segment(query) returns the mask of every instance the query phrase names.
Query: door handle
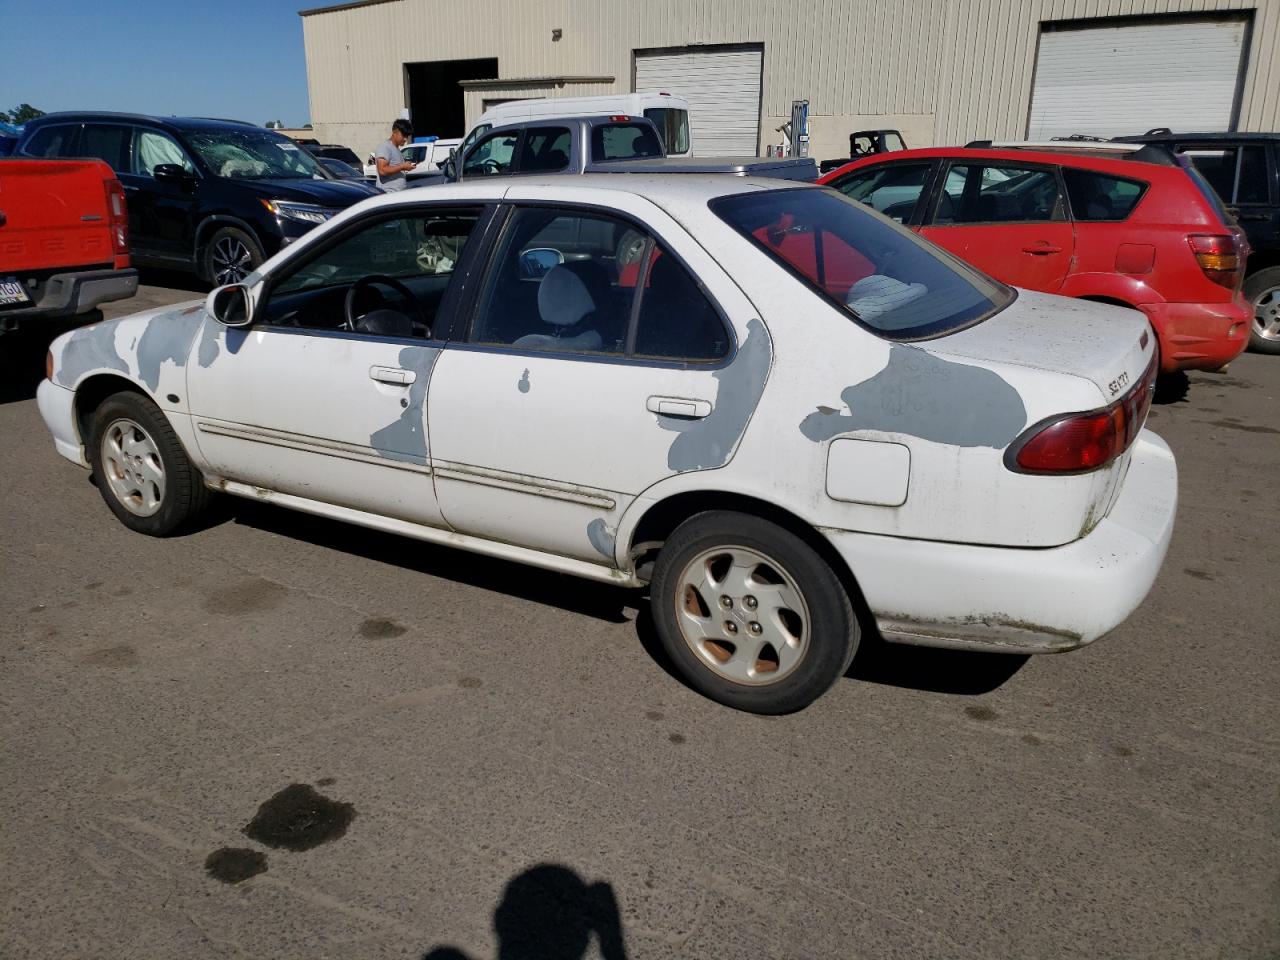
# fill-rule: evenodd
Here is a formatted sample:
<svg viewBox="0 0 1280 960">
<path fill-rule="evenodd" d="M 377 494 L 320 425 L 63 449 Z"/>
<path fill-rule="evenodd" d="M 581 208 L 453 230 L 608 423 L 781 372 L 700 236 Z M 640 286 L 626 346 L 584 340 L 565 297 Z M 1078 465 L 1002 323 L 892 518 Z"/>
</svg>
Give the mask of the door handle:
<svg viewBox="0 0 1280 960">
<path fill-rule="evenodd" d="M 647 410 L 656 414 L 684 419 L 699 419 L 707 417 L 712 411 L 712 406 L 709 401 L 686 398 L 655 396 L 649 396 L 646 405 Z"/>
<path fill-rule="evenodd" d="M 1058 253 L 1062 252 L 1062 247 L 1049 244 L 1046 242 L 1041 242 L 1037 244 L 1022 247 L 1023 252 L 1034 255 L 1044 255 Z"/>
<path fill-rule="evenodd" d="M 411 370 L 376 365 L 369 368 L 369 378 L 379 382 L 396 385 L 408 385 L 416 382 L 416 372 Z"/>
</svg>

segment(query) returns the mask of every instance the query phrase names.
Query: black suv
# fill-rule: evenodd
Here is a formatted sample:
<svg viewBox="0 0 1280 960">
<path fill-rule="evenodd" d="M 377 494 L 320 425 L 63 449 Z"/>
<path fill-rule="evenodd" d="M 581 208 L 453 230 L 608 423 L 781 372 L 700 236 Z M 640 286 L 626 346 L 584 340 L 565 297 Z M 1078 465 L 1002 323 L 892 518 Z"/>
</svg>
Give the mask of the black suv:
<svg viewBox="0 0 1280 960">
<path fill-rule="evenodd" d="M 1243 291 L 1254 306 L 1255 316 L 1250 345 L 1254 351 L 1280 355 L 1280 133 L 1174 133 L 1166 128 L 1159 128 L 1141 136 L 1116 137 L 1118 141 L 1162 144 L 1186 155 L 1214 189 L 1246 234 L 1251 250 L 1247 262 Z"/>
<path fill-rule="evenodd" d="M 130 253 L 134 264 L 192 271 L 215 286 L 240 280 L 283 246 L 342 210 L 379 191 L 358 181 L 330 179 L 307 151 L 276 132 L 241 122 L 194 118 L 161 118 L 115 113 L 54 113 L 27 122 L 15 155 L 48 158 L 100 158 L 110 165 L 126 189 L 129 220 Z"/>
</svg>

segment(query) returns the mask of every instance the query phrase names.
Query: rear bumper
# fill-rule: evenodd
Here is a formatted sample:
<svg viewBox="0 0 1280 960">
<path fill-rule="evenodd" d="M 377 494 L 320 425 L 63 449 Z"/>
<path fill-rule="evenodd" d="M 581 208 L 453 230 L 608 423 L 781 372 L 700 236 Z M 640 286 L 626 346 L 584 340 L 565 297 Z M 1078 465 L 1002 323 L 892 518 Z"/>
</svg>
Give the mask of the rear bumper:
<svg viewBox="0 0 1280 960">
<path fill-rule="evenodd" d="M 885 639 L 897 643 L 1016 653 L 1060 652 L 1089 644 L 1122 623 L 1145 598 L 1162 564 L 1173 529 L 1177 496 L 1177 473 L 1173 456 L 1163 439 L 1145 430 L 1132 448 L 1127 475 L 1110 513 L 1083 538 L 1059 547 L 1036 549 L 951 544 L 827 530 L 828 537 L 850 566 Z"/>
<path fill-rule="evenodd" d="M 75 316 L 89 311 L 103 303 L 128 298 L 136 293 L 138 285 L 137 269 L 127 268 L 58 273 L 47 278 L 37 287 L 34 304 L 25 307 L 0 311 L 0 330 L 13 329 L 27 321 Z"/>
<path fill-rule="evenodd" d="M 1242 352 L 1248 344 L 1253 315 L 1252 305 L 1238 292 L 1231 302 L 1206 304 L 1196 303 L 1162 303 L 1140 304 L 1139 309 L 1146 313 L 1157 333 L 1161 347 L 1161 370 L 1166 373 L 1182 370 L 1215 370 L 1227 364 Z"/>
</svg>

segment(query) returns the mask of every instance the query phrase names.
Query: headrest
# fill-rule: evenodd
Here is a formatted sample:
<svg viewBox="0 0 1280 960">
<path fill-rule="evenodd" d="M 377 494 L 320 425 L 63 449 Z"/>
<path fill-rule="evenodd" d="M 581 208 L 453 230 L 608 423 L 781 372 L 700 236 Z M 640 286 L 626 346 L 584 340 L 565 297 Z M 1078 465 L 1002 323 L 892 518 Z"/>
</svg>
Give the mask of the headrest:
<svg viewBox="0 0 1280 960">
<path fill-rule="evenodd" d="M 583 280 L 572 270 L 562 264 L 555 267 L 544 276 L 539 285 L 538 304 L 540 315 L 544 322 L 554 326 L 570 327 L 580 322 L 596 309 L 596 305 Z"/>
<path fill-rule="evenodd" d="M 928 288 L 922 283 L 907 284 L 884 275 L 873 274 L 858 281 L 851 286 L 845 302 L 861 319 L 871 320 L 915 300 L 926 293 Z"/>
</svg>

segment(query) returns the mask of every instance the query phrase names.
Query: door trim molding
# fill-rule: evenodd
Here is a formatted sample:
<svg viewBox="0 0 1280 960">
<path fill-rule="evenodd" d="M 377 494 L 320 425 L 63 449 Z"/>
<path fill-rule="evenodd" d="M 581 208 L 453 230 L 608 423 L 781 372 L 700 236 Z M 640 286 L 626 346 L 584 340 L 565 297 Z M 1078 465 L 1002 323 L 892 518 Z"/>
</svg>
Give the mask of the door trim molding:
<svg viewBox="0 0 1280 960">
<path fill-rule="evenodd" d="M 618 502 L 610 492 L 569 483 L 461 463 L 435 460 L 433 469 L 437 478 L 477 484 L 568 502 L 610 511 L 616 508 Z"/>
<path fill-rule="evenodd" d="M 272 429 L 201 419 L 196 422 L 197 430 L 202 433 L 293 449 L 311 453 L 428 475 L 433 474 L 429 464 L 416 462 L 410 459 L 404 460 L 381 454 L 370 447 Z"/>
</svg>

